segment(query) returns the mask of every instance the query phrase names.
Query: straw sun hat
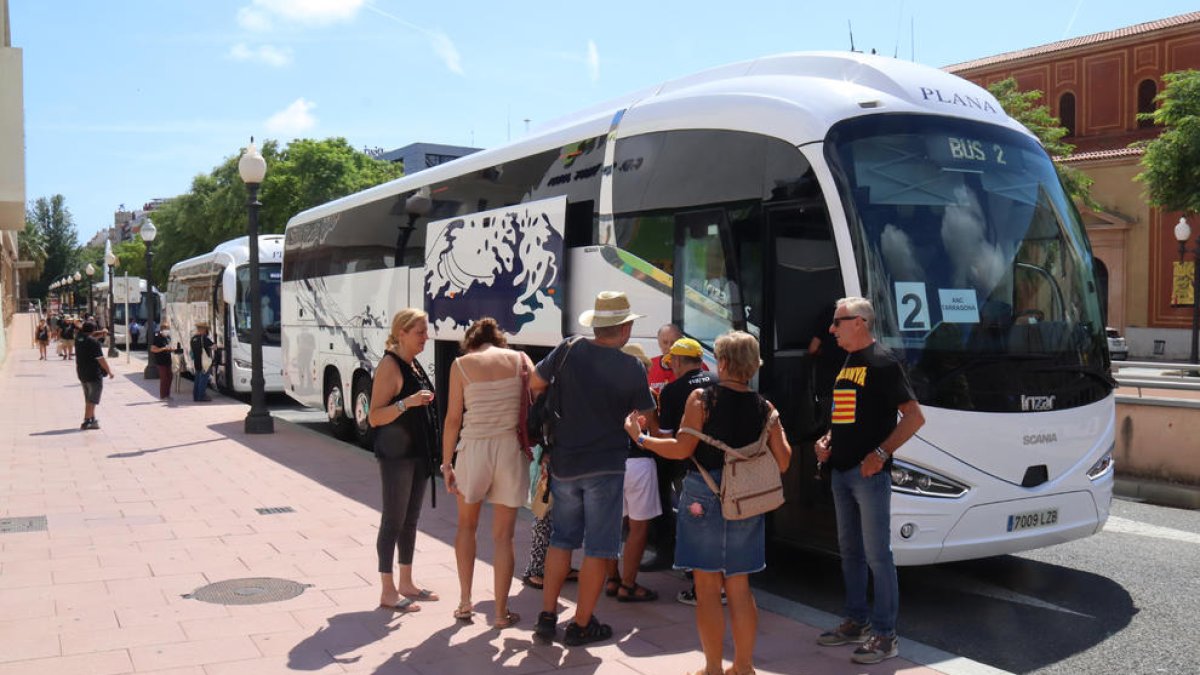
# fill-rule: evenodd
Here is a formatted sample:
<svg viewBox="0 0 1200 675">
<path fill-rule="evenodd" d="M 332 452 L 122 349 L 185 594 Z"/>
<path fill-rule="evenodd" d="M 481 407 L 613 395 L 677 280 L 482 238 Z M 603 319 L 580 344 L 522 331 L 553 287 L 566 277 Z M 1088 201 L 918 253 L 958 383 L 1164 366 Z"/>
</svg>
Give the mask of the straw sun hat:
<svg viewBox="0 0 1200 675">
<path fill-rule="evenodd" d="M 598 294 L 595 300 L 594 309 L 585 311 L 579 316 L 579 323 L 586 327 L 608 327 L 621 325 L 644 317 L 641 315 L 632 313 L 629 301 L 625 293 L 614 291 L 605 291 Z"/>
</svg>

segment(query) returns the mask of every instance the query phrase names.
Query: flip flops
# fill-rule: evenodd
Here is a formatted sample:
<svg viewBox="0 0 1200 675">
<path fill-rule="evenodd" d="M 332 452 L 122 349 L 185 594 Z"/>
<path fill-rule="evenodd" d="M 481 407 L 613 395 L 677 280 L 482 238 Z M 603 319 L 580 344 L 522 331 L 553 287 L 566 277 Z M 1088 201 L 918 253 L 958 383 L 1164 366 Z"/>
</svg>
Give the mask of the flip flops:
<svg viewBox="0 0 1200 675">
<path fill-rule="evenodd" d="M 414 601 L 422 601 L 429 602 L 438 601 L 440 598 L 434 592 L 427 589 L 420 589 L 416 594 L 410 594 L 404 593 L 403 596 L 408 599 Z"/>
<path fill-rule="evenodd" d="M 397 613 L 412 613 L 420 610 L 420 608 L 413 599 L 405 597 L 400 600 L 395 604 L 393 605 L 380 604 L 378 609 L 385 609 Z"/>
<path fill-rule="evenodd" d="M 460 621 L 471 622 L 474 612 L 470 603 L 462 603 L 453 611 L 453 616 L 456 620 Z"/>
<path fill-rule="evenodd" d="M 517 624 L 520 620 L 520 616 L 517 612 L 508 611 L 504 616 L 500 617 L 493 623 L 492 628 L 497 630 L 501 630 L 509 628 Z"/>
</svg>

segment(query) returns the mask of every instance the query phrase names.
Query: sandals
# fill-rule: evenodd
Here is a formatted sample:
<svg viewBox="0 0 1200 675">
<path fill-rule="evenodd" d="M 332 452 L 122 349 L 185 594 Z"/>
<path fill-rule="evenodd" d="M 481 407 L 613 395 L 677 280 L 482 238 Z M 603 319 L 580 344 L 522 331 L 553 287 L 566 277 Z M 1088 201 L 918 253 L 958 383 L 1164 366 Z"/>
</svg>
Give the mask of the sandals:
<svg viewBox="0 0 1200 675">
<path fill-rule="evenodd" d="M 565 630 L 563 644 L 570 646 L 578 646 L 606 640 L 612 637 L 613 632 L 611 626 L 599 623 L 594 614 L 587 625 L 582 627 L 572 621 Z"/>
<path fill-rule="evenodd" d="M 420 606 L 412 599 L 406 597 L 399 600 L 396 604 L 392 605 L 380 604 L 377 609 L 385 609 L 397 613 L 412 613 L 420 610 Z"/>
<path fill-rule="evenodd" d="M 620 577 L 609 577 L 605 582 L 604 591 L 605 597 L 617 597 L 623 582 Z"/>
<path fill-rule="evenodd" d="M 544 578 L 540 575 L 526 575 L 522 577 L 522 583 L 526 586 L 539 590 L 542 590 L 544 585 Z M 534 581 L 535 577 L 541 581 Z"/>
<path fill-rule="evenodd" d="M 623 583 L 619 585 L 619 589 L 616 596 L 618 602 L 648 602 L 658 600 L 658 593 L 635 582 L 632 586 L 628 586 Z M 619 593 L 622 589 L 625 593 L 623 594 Z"/>
<path fill-rule="evenodd" d="M 471 603 L 462 603 L 454 610 L 453 615 L 454 618 L 459 621 L 471 622 L 474 614 Z"/>
<path fill-rule="evenodd" d="M 437 601 L 441 598 L 435 593 L 427 589 L 419 589 L 417 593 L 411 594 L 403 593 L 402 595 L 406 598 L 415 601 L 424 601 L 428 602 Z"/>
<path fill-rule="evenodd" d="M 496 630 L 501 630 L 512 627 L 520 621 L 520 616 L 517 612 L 508 611 L 504 616 L 500 617 L 493 623 L 492 628 Z"/>
<path fill-rule="evenodd" d="M 567 576 L 564 581 L 568 583 L 573 582 L 579 582 L 579 570 L 575 568 L 570 568 Z"/>
</svg>

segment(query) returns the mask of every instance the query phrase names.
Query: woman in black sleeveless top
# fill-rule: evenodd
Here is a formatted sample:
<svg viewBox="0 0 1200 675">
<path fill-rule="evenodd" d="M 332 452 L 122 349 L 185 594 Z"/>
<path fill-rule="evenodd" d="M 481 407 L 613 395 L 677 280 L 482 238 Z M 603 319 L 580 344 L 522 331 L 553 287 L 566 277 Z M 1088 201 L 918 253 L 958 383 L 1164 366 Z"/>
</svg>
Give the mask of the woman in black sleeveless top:
<svg viewBox="0 0 1200 675">
<path fill-rule="evenodd" d="M 700 475 L 701 467 L 719 486 L 726 454 L 689 433 L 679 433 L 677 438 L 651 438 L 642 433 L 639 419 L 631 414 L 625 428 L 640 445 L 668 459 L 684 459 L 690 465 L 679 497 L 675 569 L 692 569 L 695 581 L 697 626 L 706 662 L 703 673 L 722 674 L 723 642 L 726 623 L 720 597 L 724 589 L 730 612 L 734 650 L 733 667 L 728 671 L 738 675 L 753 672 L 752 658 L 757 624 L 757 610 L 749 584 L 749 574 L 765 569 L 765 514 L 741 520 L 726 520 L 722 515 L 720 499 Z M 769 425 L 768 444 L 782 474 L 790 464 L 791 448 L 771 404 L 748 386 L 760 366 L 758 342 L 751 334 L 735 331 L 719 337 L 714 346 L 719 384 L 694 391 L 688 398 L 680 430 L 697 429 L 735 449 L 758 441 L 765 425 Z"/>
<path fill-rule="evenodd" d="M 412 577 L 412 566 L 418 520 L 426 482 L 432 474 L 432 464 L 437 448 L 437 423 L 432 385 L 415 357 L 423 350 L 428 337 L 427 315 L 419 309 L 407 308 L 397 313 L 393 318 L 384 356 L 376 369 L 372 391 L 369 422 L 375 429 L 374 450 L 379 461 L 382 487 L 381 522 L 377 539 L 378 569 L 381 576 L 380 607 L 402 612 L 417 611 L 416 601 L 432 601 L 440 599 L 436 594 L 415 584 Z M 399 549 L 399 581 L 393 577 L 393 560 Z"/>
</svg>

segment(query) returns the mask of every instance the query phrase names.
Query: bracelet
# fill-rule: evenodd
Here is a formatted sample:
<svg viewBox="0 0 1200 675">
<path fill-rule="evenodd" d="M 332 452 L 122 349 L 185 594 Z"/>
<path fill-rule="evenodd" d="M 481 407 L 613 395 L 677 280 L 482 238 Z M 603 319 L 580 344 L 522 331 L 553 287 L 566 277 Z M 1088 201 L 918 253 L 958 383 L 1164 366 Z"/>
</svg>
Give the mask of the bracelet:
<svg viewBox="0 0 1200 675">
<path fill-rule="evenodd" d="M 886 451 L 881 448 L 882 447 L 878 447 L 873 451 L 885 462 L 890 459 L 890 454 Z"/>
<path fill-rule="evenodd" d="M 440 465 L 440 471 L 444 473 L 448 469 L 452 470 L 453 469 L 453 465 L 449 463 L 444 463 Z"/>
<path fill-rule="evenodd" d="M 403 414 L 406 410 L 408 406 L 404 403 L 404 399 L 401 399 L 396 402 L 395 406 L 400 414 Z"/>
<path fill-rule="evenodd" d="M 644 448 L 646 440 L 650 437 L 645 433 L 640 433 L 637 438 L 636 442 L 638 446 Z"/>
</svg>

